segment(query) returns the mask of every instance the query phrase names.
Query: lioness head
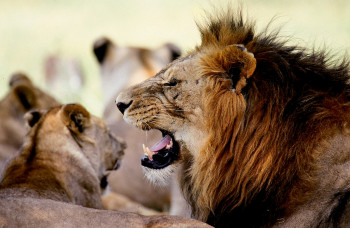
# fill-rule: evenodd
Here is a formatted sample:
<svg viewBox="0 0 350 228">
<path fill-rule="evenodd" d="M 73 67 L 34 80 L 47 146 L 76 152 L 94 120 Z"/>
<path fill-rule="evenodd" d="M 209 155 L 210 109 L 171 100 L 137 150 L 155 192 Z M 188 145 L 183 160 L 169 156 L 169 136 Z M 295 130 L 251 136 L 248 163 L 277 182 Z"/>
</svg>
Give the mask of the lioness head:
<svg viewBox="0 0 350 228">
<path fill-rule="evenodd" d="M 126 46 L 120 46 L 116 44 L 108 38 L 103 37 L 96 40 L 93 46 L 93 50 L 100 67 L 103 92 L 103 98 L 106 108 L 113 107 L 113 103 L 115 99 L 116 94 L 118 94 L 124 89 L 151 77 L 160 70 L 167 64 L 181 55 L 181 51 L 176 45 L 169 43 L 163 45 L 157 48 L 152 49 L 140 47 Z"/>
<path fill-rule="evenodd" d="M 118 168 L 126 146 L 123 140 L 118 139 L 111 134 L 107 128 L 103 120 L 90 114 L 84 107 L 78 104 L 69 104 L 56 107 L 47 112 L 33 111 L 26 114 L 25 117 L 31 129 L 23 144 L 23 148 L 36 146 L 36 158 L 42 156 L 47 159 L 51 156 L 55 156 L 54 153 L 61 154 L 63 158 L 67 156 L 78 160 L 76 165 L 83 165 L 89 170 L 93 171 L 101 182 L 103 188 L 106 174 L 108 170 L 114 170 Z M 84 173 L 76 173 L 77 177 L 87 178 Z M 51 150 L 51 154 L 46 152 Z"/>
<path fill-rule="evenodd" d="M 163 182 L 181 161 L 191 162 L 200 161 L 199 154 L 216 125 L 211 122 L 217 117 L 224 119 L 239 115 L 239 109 L 244 108 L 244 99 L 241 92 L 246 83 L 246 79 L 253 74 L 255 67 L 255 60 L 253 54 L 249 53 L 243 45 L 231 45 L 227 46 L 213 46 L 191 53 L 187 56 L 173 62 L 152 78 L 120 94 L 116 101 L 118 108 L 124 115 L 125 121 L 144 130 L 157 129 L 162 132 L 163 138 L 156 144 L 150 148 L 144 146 L 145 157 L 141 161 L 148 177 L 155 182 Z M 226 105 L 233 105 L 237 108 L 231 112 L 223 111 Z M 222 109 L 220 114 L 209 108 L 214 104 Z"/>
<path fill-rule="evenodd" d="M 23 73 L 16 73 L 11 76 L 9 84 L 9 92 L 0 102 L 0 124 L 0 167 L 4 161 L 14 153 L 19 148 L 22 143 L 23 138 L 26 132 L 25 123 L 23 117 L 26 112 L 35 109 L 46 109 L 60 104 L 53 97 L 34 86 L 31 80 Z"/>
</svg>

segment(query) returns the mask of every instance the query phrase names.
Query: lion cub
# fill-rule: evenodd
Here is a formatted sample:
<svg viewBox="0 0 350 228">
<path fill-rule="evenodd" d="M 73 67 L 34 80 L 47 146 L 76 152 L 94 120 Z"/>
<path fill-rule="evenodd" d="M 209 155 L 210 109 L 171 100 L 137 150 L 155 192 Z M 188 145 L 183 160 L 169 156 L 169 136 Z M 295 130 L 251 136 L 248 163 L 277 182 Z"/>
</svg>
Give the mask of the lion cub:
<svg viewBox="0 0 350 228">
<path fill-rule="evenodd" d="M 57 106 L 50 109 L 45 113 L 34 111 L 27 113 L 25 116 L 28 126 L 32 128 L 25 137 L 23 144 L 20 150 L 7 164 L 0 179 L 0 198 L 5 197 L 15 197 L 48 199 L 71 203 L 92 208 L 102 208 L 100 184 L 108 173 L 106 170 L 112 170 L 118 167 L 118 163 L 124 154 L 125 143 L 111 135 L 103 121 L 95 116 L 90 115 L 88 111 L 82 106 L 78 104 L 69 104 L 62 106 Z"/>
</svg>

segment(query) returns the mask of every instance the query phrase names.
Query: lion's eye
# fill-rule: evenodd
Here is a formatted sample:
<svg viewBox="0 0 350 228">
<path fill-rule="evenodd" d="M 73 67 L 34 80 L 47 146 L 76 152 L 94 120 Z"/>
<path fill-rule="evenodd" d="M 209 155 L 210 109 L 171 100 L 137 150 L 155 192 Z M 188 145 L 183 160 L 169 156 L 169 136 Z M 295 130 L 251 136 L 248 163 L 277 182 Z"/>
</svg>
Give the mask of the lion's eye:
<svg viewBox="0 0 350 228">
<path fill-rule="evenodd" d="M 175 87 L 173 86 L 177 85 L 178 81 L 176 78 L 172 78 L 169 82 L 164 84 L 164 86 Z"/>
</svg>

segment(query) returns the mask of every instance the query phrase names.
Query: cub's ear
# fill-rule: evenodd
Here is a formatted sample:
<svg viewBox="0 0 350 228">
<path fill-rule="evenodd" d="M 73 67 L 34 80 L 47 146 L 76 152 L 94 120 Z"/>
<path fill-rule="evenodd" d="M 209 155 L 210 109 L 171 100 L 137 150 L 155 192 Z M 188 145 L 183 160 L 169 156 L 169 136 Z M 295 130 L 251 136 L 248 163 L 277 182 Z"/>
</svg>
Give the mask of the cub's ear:
<svg viewBox="0 0 350 228">
<path fill-rule="evenodd" d="M 44 111 L 35 110 L 27 112 L 24 116 L 24 119 L 28 127 L 33 127 L 40 119 L 43 116 L 44 112 Z"/>
<path fill-rule="evenodd" d="M 62 107 L 62 112 L 61 117 L 64 124 L 73 132 L 78 133 L 82 133 L 87 126 L 89 126 L 90 122 L 90 114 L 82 105 L 78 104 L 67 104 Z"/>
<path fill-rule="evenodd" d="M 242 89 L 246 86 L 247 82 L 245 81 L 252 76 L 255 70 L 256 66 L 256 60 L 254 57 L 253 53 L 247 51 L 247 49 L 242 45 L 229 45 L 224 48 L 216 53 L 212 56 L 214 62 L 210 63 L 209 68 L 212 68 L 214 71 L 224 73 L 232 80 L 233 86 L 237 94 L 240 94 Z M 205 59 L 203 60 L 208 63 Z M 220 68 L 222 69 L 215 69 Z"/>
</svg>

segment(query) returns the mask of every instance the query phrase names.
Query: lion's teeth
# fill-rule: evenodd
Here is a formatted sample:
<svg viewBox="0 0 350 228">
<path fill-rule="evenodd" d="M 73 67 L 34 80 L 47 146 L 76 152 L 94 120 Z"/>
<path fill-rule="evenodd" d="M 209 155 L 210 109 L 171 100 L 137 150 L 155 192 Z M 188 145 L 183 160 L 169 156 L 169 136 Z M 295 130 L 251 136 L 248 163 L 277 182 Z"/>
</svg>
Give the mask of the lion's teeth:
<svg viewBox="0 0 350 228">
<path fill-rule="evenodd" d="M 167 144 L 165 148 L 168 149 L 172 148 L 173 144 L 173 141 L 171 140 L 168 145 Z"/>
<path fill-rule="evenodd" d="M 147 156 L 150 160 L 154 160 L 152 158 L 153 154 L 148 147 L 146 147 L 143 143 L 142 147 L 143 145 L 143 148 L 145 156 Z"/>
</svg>

